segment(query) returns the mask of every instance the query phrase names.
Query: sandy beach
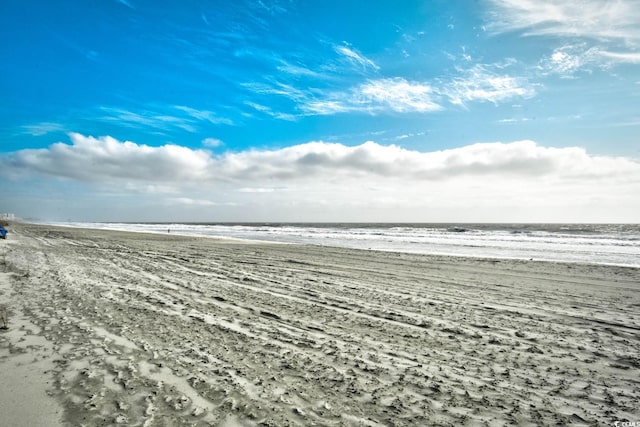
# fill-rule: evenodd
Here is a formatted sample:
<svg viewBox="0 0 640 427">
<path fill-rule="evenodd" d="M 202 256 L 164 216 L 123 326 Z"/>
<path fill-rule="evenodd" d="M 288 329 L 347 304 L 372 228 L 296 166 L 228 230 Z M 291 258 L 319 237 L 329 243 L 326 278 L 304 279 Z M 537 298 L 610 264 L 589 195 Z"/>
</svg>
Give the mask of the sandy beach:
<svg viewBox="0 0 640 427">
<path fill-rule="evenodd" d="M 595 265 L 432 256 L 295 245 L 238 242 L 205 238 L 12 224 L 8 240 L 0 242 L 0 306 L 7 307 L 8 329 L 0 329 L 0 426 L 310 426 L 612 425 L 616 421 L 640 421 L 640 269 Z"/>
</svg>

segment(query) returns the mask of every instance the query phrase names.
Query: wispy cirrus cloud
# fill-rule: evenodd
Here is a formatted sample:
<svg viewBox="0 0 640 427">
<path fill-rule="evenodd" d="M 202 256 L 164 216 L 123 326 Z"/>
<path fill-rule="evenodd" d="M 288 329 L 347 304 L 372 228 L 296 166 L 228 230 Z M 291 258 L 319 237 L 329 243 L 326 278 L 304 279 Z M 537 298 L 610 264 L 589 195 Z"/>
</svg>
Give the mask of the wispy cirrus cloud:
<svg viewBox="0 0 640 427">
<path fill-rule="evenodd" d="M 269 76 L 260 81 L 242 83 L 241 87 L 260 97 L 251 98 L 243 103 L 264 114 L 284 120 L 295 120 L 301 116 L 316 115 L 329 115 L 351 113 L 380 114 L 428 113 L 445 109 L 445 103 L 464 105 L 473 102 L 491 102 L 495 104 L 518 97 L 529 98 L 535 95 L 535 88 L 526 78 L 509 75 L 505 71 L 509 64 L 478 64 L 468 69 L 459 68 L 455 74 L 436 79 L 418 81 L 396 76 L 362 79 L 361 75 L 338 79 L 328 86 L 326 77 L 336 72 L 334 68 L 318 78 L 318 73 L 304 66 L 294 66 L 280 59 L 283 75 L 277 77 Z M 379 66 L 346 43 L 342 45 L 332 45 L 336 52 L 346 61 L 364 71 L 379 71 Z M 288 99 L 292 103 L 288 105 L 266 101 L 266 97 L 275 95 Z M 353 80 L 361 80 L 360 84 L 353 84 Z M 343 89 L 332 89 L 343 84 Z"/>
<path fill-rule="evenodd" d="M 23 133 L 34 136 L 42 136 L 50 133 L 57 132 L 66 132 L 65 126 L 59 123 L 51 122 L 42 122 L 34 124 L 21 126 Z"/>
<path fill-rule="evenodd" d="M 131 2 L 126 0 L 117 0 L 117 2 L 131 9 L 135 9 L 135 8 Z"/>
<path fill-rule="evenodd" d="M 360 112 L 377 113 L 387 111 L 400 113 L 417 112 L 422 113 L 436 111 L 443 108 L 434 100 L 432 87 L 427 84 L 408 81 L 402 78 L 389 78 L 385 79 L 370 80 L 345 92 L 337 92 L 329 94 L 325 99 L 317 100 L 309 100 L 300 106 L 305 113 L 322 115 L 349 112 Z"/>
<path fill-rule="evenodd" d="M 312 91 L 308 89 L 304 90 L 297 88 L 289 83 L 284 83 L 275 79 L 268 79 L 264 82 L 258 82 L 242 83 L 241 86 L 254 93 L 261 95 L 279 95 L 297 101 L 301 101 L 307 98 Z"/>
<path fill-rule="evenodd" d="M 299 118 L 297 115 L 293 114 L 276 111 L 269 107 L 255 102 L 249 101 L 245 101 L 244 104 L 250 107 L 258 112 L 277 119 L 289 121 L 294 121 Z"/>
<path fill-rule="evenodd" d="M 582 71 L 587 72 L 591 72 L 595 69 L 609 69 L 620 64 L 640 64 L 640 52 L 618 52 L 612 51 L 599 47 L 589 47 L 585 43 L 562 46 L 556 49 L 549 55 L 543 58 L 539 63 L 538 67 L 542 74 L 556 74 L 562 77 L 572 77 Z"/>
<path fill-rule="evenodd" d="M 185 106 L 175 106 L 174 108 L 185 113 L 189 116 L 197 120 L 202 121 L 208 122 L 212 124 L 219 124 L 232 125 L 234 124 L 232 120 L 226 117 L 222 117 L 211 111 L 205 110 L 200 110 Z"/>
<path fill-rule="evenodd" d="M 528 36 L 559 36 L 575 38 L 587 38 L 601 40 L 618 40 L 630 46 L 637 46 L 640 42 L 640 9 L 635 1 L 589 0 L 487 0 L 491 7 L 490 14 L 490 21 L 486 27 L 493 32 L 521 31 Z"/>
<path fill-rule="evenodd" d="M 460 76 L 454 77 L 447 81 L 442 82 L 438 92 L 447 98 L 452 104 L 459 105 L 465 105 L 466 103 L 475 101 L 497 103 L 514 98 L 532 98 L 535 94 L 535 88 L 528 80 L 522 77 L 516 77 L 508 75 L 492 70 L 489 66 L 481 64 L 478 64 L 466 70 L 460 70 Z"/>
<path fill-rule="evenodd" d="M 612 63 L 623 63 L 640 64 L 640 52 L 616 52 L 601 50 L 597 53 L 603 58 L 610 61 Z"/>
<path fill-rule="evenodd" d="M 322 79 L 327 77 L 324 74 L 313 70 L 305 66 L 301 65 L 293 64 L 284 60 L 280 60 L 280 64 L 276 66 L 276 69 L 281 72 L 291 75 L 296 76 L 311 77 L 309 78 Z"/>
<path fill-rule="evenodd" d="M 257 9 L 267 13 L 269 15 L 274 15 L 286 13 L 288 12 L 288 6 L 290 6 L 289 2 L 285 1 L 276 0 L 276 1 L 265 2 L 261 1 L 255 2 L 249 2 L 248 4 Z"/>
<path fill-rule="evenodd" d="M 374 79 L 370 79 L 360 84 L 341 91 L 329 91 L 317 89 L 305 91 L 286 84 L 278 83 L 272 86 L 265 83 L 245 85 L 259 95 L 281 95 L 291 100 L 299 111 L 299 115 L 329 115 L 347 113 L 383 114 L 388 113 L 428 113 L 443 110 L 445 100 L 455 105 L 465 105 L 470 102 L 491 102 L 495 104 L 518 97 L 529 98 L 535 95 L 535 87 L 525 79 L 492 71 L 489 66 L 478 64 L 470 69 L 459 71 L 459 76 L 436 81 L 434 85 L 430 82 L 410 81 L 401 77 Z M 284 119 L 295 118 L 295 114 L 291 116 L 283 115 L 261 104 L 253 102 L 245 102 L 251 107 L 270 116 Z"/>
<path fill-rule="evenodd" d="M 577 72 L 584 69 L 588 65 L 592 64 L 596 61 L 597 55 L 593 48 L 588 49 L 583 45 L 566 45 L 554 50 L 552 54 L 544 58 L 540 61 L 539 68 L 543 74 L 557 74 L 566 77 L 571 77 Z"/>
<path fill-rule="evenodd" d="M 115 123 L 121 126 L 138 129 L 166 132 L 178 129 L 186 132 L 193 133 L 198 132 L 198 126 L 204 123 L 218 125 L 234 125 L 233 121 L 225 117 L 222 117 L 213 112 L 205 110 L 200 110 L 185 106 L 168 106 L 164 108 L 155 110 L 145 109 L 134 110 L 125 108 L 102 106 L 97 109 L 103 114 L 95 118 L 98 120 L 106 122 Z"/>
<path fill-rule="evenodd" d="M 427 84 L 414 82 L 410 82 L 402 78 L 392 78 L 388 79 L 370 80 L 359 87 L 357 91 L 362 99 L 372 104 L 376 104 L 387 107 L 396 112 L 427 112 L 440 110 L 442 107 L 433 101 L 433 88 Z"/>
<path fill-rule="evenodd" d="M 492 33 L 501 33 L 517 31 L 528 37 L 551 37 L 562 45 L 540 61 L 539 68 L 545 73 L 553 73 L 569 78 L 579 71 L 591 71 L 595 68 L 606 69 L 622 64 L 640 64 L 640 7 L 636 1 L 588 0 L 568 0 L 564 1 L 546 0 L 487 0 L 491 7 L 487 27 Z"/>
<path fill-rule="evenodd" d="M 349 103 L 352 101 L 344 101 L 348 98 L 342 94 L 334 94 L 330 96 L 339 99 L 331 100 L 324 99 L 316 100 L 310 100 L 302 104 L 300 107 L 304 112 L 305 115 L 329 115 L 366 110 L 361 105 L 358 109 Z"/>
<path fill-rule="evenodd" d="M 379 70 L 380 68 L 378 65 L 345 43 L 346 44 L 335 46 L 334 48 L 336 52 L 349 62 L 362 68 L 362 70 L 372 69 L 373 70 Z"/>
<path fill-rule="evenodd" d="M 102 121 L 115 123 L 121 126 L 140 129 L 140 128 L 161 131 L 168 131 L 176 128 L 192 133 L 196 131 L 193 121 L 185 118 L 147 110 L 133 111 L 129 109 L 103 106 L 98 109 L 104 114 L 96 118 Z"/>
</svg>

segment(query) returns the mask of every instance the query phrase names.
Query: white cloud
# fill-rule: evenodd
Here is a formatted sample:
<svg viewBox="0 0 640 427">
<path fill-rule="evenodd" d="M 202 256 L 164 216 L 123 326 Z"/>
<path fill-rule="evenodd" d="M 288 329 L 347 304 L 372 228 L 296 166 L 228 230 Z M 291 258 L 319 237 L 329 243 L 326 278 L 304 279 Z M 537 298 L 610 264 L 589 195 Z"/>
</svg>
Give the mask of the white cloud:
<svg viewBox="0 0 640 427">
<path fill-rule="evenodd" d="M 227 118 L 218 116 L 216 113 L 206 110 L 200 110 L 192 108 L 185 106 L 175 106 L 176 109 L 185 112 L 189 116 L 200 121 L 205 121 L 214 124 L 220 124 L 233 125 L 233 121 Z"/>
<path fill-rule="evenodd" d="M 309 96 L 307 91 L 296 88 L 290 84 L 283 83 L 278 81 L 273 81 L 266 83 L 255 82 L 251 83 L 244 83 L 240 85 L 255 93 L 263 95 L 278 95 L 286 97 L 293 100 L 304 100 Z"/>
<path fill-rule="evenodd" d="M 182 205 L 201 206 L 217 206 L 220 204 L 212 200 L 200 199 L 196 199 L 185 197 L 176 197 L 172 198 L 166 200 L 172 204 Z"/>
<path fill-rule="evenodd" d="M 435 86 L 428 82 L 409 81 L 398 77 L 394 78 L 372 79 L 345 91 L 322 94 L 314 96 L 310 94 L 302 95 L 297 93 L 293 100 L 297 102 L 304 115 L 327 115 L 352 112 L 375 114 L 390 113 L 429 113 L 444 109 L 440 102 L 443 98 L 454 104 L 459 105 L 476 101 L 497 103 L 517 97 L 528 98 L 535 95 L 535 89 L 525 79 L 492 72 L 489 66 L 479 64 L 469 69 L 460 71 L 461 76 L 446 80 L 442 80 Z"/>
<path fill-rule="evenodd" d="M 362 107 L 358 108 L 352 104 L 350 99 L 344 94 L 334 94 L 331 96 L 339 100 L 310 100 L 300 106 L 305 113 L 313 115 L 329 115 L 362 110 Z"/>
<path fill-rule="evenodd" d="M 49 133 L 56 132 L 65 131 L 65 128 L 62 124 L 50 122 L 42 122 L 37 124 L 21 126 L 25 133 L 34 136 L 40 136 L 45 135 Z"/>
<path fill-rule="evenodd" d="M 468 69 L 458 69 L 458 77 L 451 77 L 430 81 L 411 81 L 401 77 L 369 79 L 359 84 L 340 90 L 333 91 L 312 87 L 300 89 L 292 85 L 276 81 L 245 83 L 241 85 L 259 96 L 279 95 L 289 99 L 299 111 L 293 114 L 280 112 L 255 101 L 246 101 L 245 104 L 260 112 L 276 118 L 287 120 L 296 120 L 302 116 L 315 115 L 329 115 L 347 113 L 385 114 L 392 113 L 427 113 L 443 110 L 442 100 L 446 100 L 459 106 L 474 101 L 498 103 L 518 97 L 526 99 L 535 95 L 534 87 L 524 78 L 505 74 L 504 70 L 514 63 L 514 59 L 501 64 L 478 64 Z"/>
<path fill-rule="evenodd" d="M 528 98 L 535 96 L 535 88 L 525 79 L 497 73 L 493 71 L 486 65 L 478 64 L 467 70 L 461 71 L 462 76 L 454 78 L 449 81 L 443 82 L 441 88 L 437 90 L 443 95 L 447 97 L 451 103 L 458 105 L 463 105 L 467 102 L 472 101 L 487 101 L 495 104 L 515 97 Z"/>
<path fill-rule="evenodd" d="M 32 173 L 58 178 L 98 183 L 120 182 L 130 180 L 157 183 L 167 182 L 171 183 L 202 179 L 208 172 L 207 168 L 210 158 L 207 152 L 174 145 L 165 145 L 161 147 L 153 147 L 138 144 L 128 141 L 122 142 L 108 136 L 97 138 L 70 133 L 71 144 L 56 143 L 45 149 L 20 150 L 2 159 L 2 165 L 10 173 L 28 177 Z"/>
<path fill-rule="evenodd" d="M 149 128 L 157 130 L 166 131 L 177 128 L 193 133 L 196 129 L 192 120 L 170 115 L 157 112 L 147 111 L 140 111 L 136 112 L 125 109 L 112 107 L 100 107 L 100 111 L 107 114 L 97 119 L 108 122 L 114 122 L 121 126 L 133 128 Z"/>
<path fill-rule="evenodd" d="M 374 70 L 379 70 L 380 67 L 371 60 L 346 45 L 343 45 L 335 47 L 336 52 L 340 54 L 350 62 L 360 67 L 364 70 L 370 68 Z"/>
<path fill-rule="evenodd" d="M 125 0 L 117 0 L 118 3 L 122 4 L 131 9 L 135 9 L 134 7 L 129 1 Z"/>
<path fill-rule="evenodd" d="M 579 69 L 583 68 L 586 63 L 592 62 L 593 58 L 592 54 L 593 50 L 589 50 L 580 52 L 575 52 L 575 48 L 571 46 L 565 46 L 564 48 L 556 49 L 548 59 L 543 60 L 543 68 L 562 75 L 571 75 Z"/>
<path fill-rule="evenodd" d="M 581 148 L 544 148 L 531 141 L 520 141 L 509 143 L 481 143 L 444 151 L 422 152 L 407 150 L 395 145 L 384 146 L 370 141 L 358 146 L 347 146 L 337 143 L 311 142 L 275 150 L 251 150 L 214 156 L 207 151 L 191 149 L 175 145 L 153 147 L 128 141 L 122 142 L 110 137 L 93 138 L 74 133 L 70 134 L 71 144 L 57 143 L 45 149 L 18 151 L 2 158 L 2 170 L 25 174 L 39 174 L 82 181 L 97 182 L 112 180 L 132 180 L 158 184 L 166 182 L 176 185 L 183 183 L 249 182 L 301 180 L 314 180 L 319 177 L 334 179 L 338 178 L 383 177 L 392 179 L 441 180 L 459 176 L 497 175 L 580 177 L 608 178 L 640 173 L 640 163 L 624 158 L 590 156 Z M 242 185 L 238 188 L 267 188 Z"/>
<path fill-rule="evenodd" d="M 585 43 L 562 46 L 554 50 L 552 54 L 544 58 L 540 62 L 539 67 L 543 74 L 553 73 L 565 77 L 573 77 L 577 72 L 582 71 L 591 72 L 593 68 L 607 69 L 620 64 L 640 64 L 640 53 L 636 52 L 617 52 L 609 51 L 599 47 L 588 47 Z"/>
<path fill-rule="evenodd" d="M 630 46 L 637 46 L 640 41 L 640 8 L 637 1 L 603 0 L 488 0 L 492 7 L 488 29 L 494 32 L 523 31 L 525 35 L 534 36 L 547 35 L 551 36 L 580 37 L 601 40 L 615 40 L 620 41 Z"/>
<path fill-rule="evenodd" d="M 281 60 L 281 65 L 277 66 L 277 70 L 294 76 L 303 76 L 317 78 L 324 78 L 323 74 L 312 70 L 306 67 L 289 63 L 287 61 Z"/>
<path fill-rule="evenodd" d="M 198 110 L 190 107 L 177 105 L 179 106 L 167 106 L 161 109 L 145 109 L 134 111 L 122 108 L 103 106 L 98 109 L 103 115 L 96 118 L 98 120 L 111 123 L 116 123 L 120 126 L 138 129 L 153 130 L 157 132 L 167 132 L 179 129 L 190 133 L 194 133 L 198 131 L 198 127 L 204 122 L 216 125 L 234 125 L 233 121 L 225 117 L 221 117 L 213 112 L 205 110 Z"/>
<path fill-rule="evenodd" d="M 487 0 L 491 6 L 489 29 L 495 33 L 514 31 L 521 31 L 524 36 L 541 36 L 552 37 L 564 44 L 542 61 L 540 66 L 544 72 L 553 72 L 570 78 L 576 71 L 583 69 L 590 71 L 593 67 L 606 68 L 625 63 L 640 64 L 640 4 L 636 1 L 613 0 Z"/>
<path fill-rule="evenodd" d="M 404 140 L 405 139 L 419 137 L 423 137 L 423 136 L 428 133 L 423 131 L 421 132 L 414 133 L 402 134 L 398 135 L 391 138 L 389 139 L 396 141 Z"/>
<path fill-rule="evenodd" d="M 47 183 L 40 191 L 47 192 L 52 182 L 81 183 L 88 191 L 92 205 L 84 208 L 101 216 L 100 199 L 129 196 L 131 204 L 140 207 L 129 211 L 156 215 L 158 205 L 166 206 L 167 194 L 172 202 L 170 212 L 208 212 L 209 207 L 229 219 L 260 220 L 343 220 L 370 219 L 369 213 L 385 213 L 385 220 L 442 220 L 448 217 L 420 216 L 421 213 L 446 212 L 452 220 L 478 220 L 477 209 L 493 209 L 493 216 L 481 219 L 508 220 L 504 206 L 544 214 L 545 221 L 569 211 L 576 213 L 574 220 L 581 218 L 598 219 L 589 212 L 599 212 L 600 220 L 614 220 L 624 213 L 625 220 L 639 220 L 640 202 L 634 195 L 640 193 L 640 162 L 629 158 L 590 155 L 584 149 L 575 147 L 555 148 L 543 147 L 532 141 L 519 141 L 508 143 L 480 143 L 453 149 L 432 152 L 409 150 L 393 145 L 385 146 L 372 142 L 353 147 L 335 143 L 314 142 L 273 150 L 251 150 L 214 156 L 210 152 L 172 145 L 153 147 L 107 137 L 95 138 L 71 133 L 71 144 L 56 143 L 45 149 L 18 151 L 0 156 L 0 179 L 13 179 L 11 187 L 16 188 L 28 181 L 30 195 L 38 191 L 33 183 L 43 176 Z M 74 192 L 69 200 L 60 199 L 60 212 L 82 199 Z"/>
<path fill-rule="evenodd" d="M 361 99 L 369 102 L 387 106 L 392 110 L 396 112 L 426 112 L 439 110 L 442 108 L 432 100 L 432 96 L 433 90 L 429 85 L 406 81 L 405 79 L 398 78 L 369 81 L 358 88 Z"/>
<path fill-rule="evenodd" d="M 614 63 L 625 63 L 640 64 L 640 52 L 612 52 L 603 50 L 598 52 L 602 57 Z"/>
<path fill-rule="evenodd" d="M 262 188 L 246 187 L 242 187 L 244 188 L 240 188 L 236 191 L 243 193 L 271 193 L 277 190 L 274 188 Z"/>
<path fill-rule="evenodd" d="M 164 184 L 160 184 L 140 182 L 127 182 L 122 186 L 126 191 L 130 193 L 147 194 L 176 194 L 180 192 L 180 190 L 177 186 Z"/>
<path fill-rule="evenodd" d="M 417 82 L 411 82 L 401 78 L 389 78 L 385 79 L 370 80 L 345 92 L 335 92 L 320 100 L 309 100 L 300 107 L 307 113 L 316 114 L 331 114 L 349 112 L 365 112 L 372 113 L 391 112 L 404 113 L 417 112 L 422 113 L 436 111 L 442 108 L 434 99 L 433 90 L 430 85 Z"/>
<path fill-rule="evenodd" d="M 222 146 L 225 143 L 221 140 L 216 138 L 206 138 L 202 140 L 202 145 L 208 147 L 214 148 Z"/>
<path fill-rule="evenodd" d="M 264 105 L 249 101 L 245 101 L 244 104 L 250 107 L 259 112 L 278 119 L 290 121 L 294 121 L 298 119 L 298 117 L 292 114 L 284 113 L 283 112 L 275 111 L 269 107 Z"/>
<path fill-rule="evenodd" d="M 508 124 L 526 122 L 532 120 L 530 119 L 525 117 L 523 118 L 511 118 L 501 119 L 496 122 L 500 123 L 506 123 Z"/>
</svg>

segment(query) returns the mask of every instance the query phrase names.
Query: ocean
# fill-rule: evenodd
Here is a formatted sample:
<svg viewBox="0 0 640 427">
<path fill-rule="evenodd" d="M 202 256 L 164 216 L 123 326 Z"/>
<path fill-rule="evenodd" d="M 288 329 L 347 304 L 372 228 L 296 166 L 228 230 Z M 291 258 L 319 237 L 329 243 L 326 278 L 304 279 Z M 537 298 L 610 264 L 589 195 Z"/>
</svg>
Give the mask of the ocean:
<svg viewBox="0 0 640 427">
<path fill-rule="evenodd" d="M 296 243 L 344 247 L 371 250 L 493 258 L 505 258 L 587 263 L 640 267 L 640 224 L 500 224 L 356 223 L 87 223 L 69 222 L 57 225 L 142 232 L 165 233 L 180 235 L 228 238 L 286 243 Z"/>
</svg>

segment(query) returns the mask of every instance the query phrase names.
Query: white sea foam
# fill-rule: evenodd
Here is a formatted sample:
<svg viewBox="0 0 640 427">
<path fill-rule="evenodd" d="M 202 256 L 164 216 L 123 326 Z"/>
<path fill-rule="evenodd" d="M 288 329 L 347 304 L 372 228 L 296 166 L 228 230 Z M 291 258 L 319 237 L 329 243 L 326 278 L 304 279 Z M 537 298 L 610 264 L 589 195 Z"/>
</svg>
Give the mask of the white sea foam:
<svg viewBox="0 0 640 427">
<path fill-rule="evenodd" d="M 640 267 L 640 225 L 600 224 L 472 224 L 457 225 L 449 224 L 199 224 L 163 223 L 159 224 L 141 223 L 56 223 L 60 225 L 141 232 L 166 233 L 195 236 L 218 237 L 275 242 L 311 244 L 388 251 L 480 257 L 529 259 L 617 265 Z"/>
</svg>

